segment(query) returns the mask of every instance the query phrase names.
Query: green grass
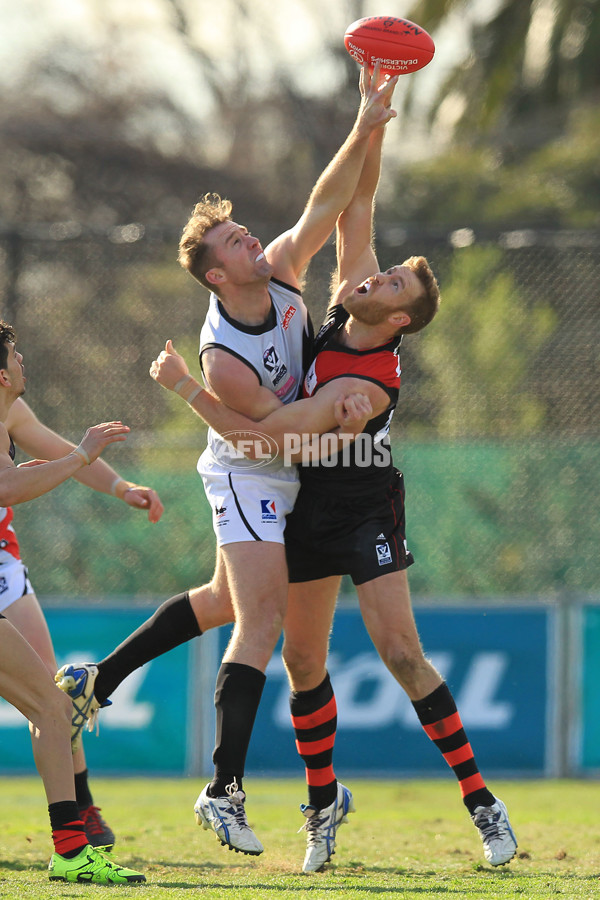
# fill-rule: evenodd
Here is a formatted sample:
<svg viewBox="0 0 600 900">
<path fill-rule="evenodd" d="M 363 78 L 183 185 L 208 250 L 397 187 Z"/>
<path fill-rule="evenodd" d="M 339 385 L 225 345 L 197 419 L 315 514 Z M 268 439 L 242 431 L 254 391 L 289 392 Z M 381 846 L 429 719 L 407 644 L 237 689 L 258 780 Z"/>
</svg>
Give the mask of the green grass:
<svg viewBox="0 0 600 900">
<path fill-rule="evenodd" d="M 299 875 L 304 849 L 304 835 L 296 833 L 303 821 L 297 805 L 305 799 L 301 781 L 246 779 L 248 818 L 267 849 L 259 859 L 231 853 L 217 843 L 215 836 L 196 827 L 191 809 L 203 782 L 195 779 L 95 779 L 93 796 L 117 835 L 115 859 L 146 872 L 146 885 L 107 888 L 89 885 L 50 884 L 45 873 L 51 848 L 46 805 L 39 778 L 0 778 L 2 825 L 0 841 L 0 897 L 6 900 L 87 897 L 134 891 L 153 900 L 205 897 L 243 900 L 375 900 L 391 897 L 402 900 L 515 898 L 537 900 L 599 897 L 600 858 L 599 789 L 594 783 L 573 781 L 498 782 L 491 785 L 507 804 L 519 842 L 519 855 L 510 865 L 495 870 L 484 863 L 479 838 L 462 805 L 457 786 L 450 778 L 438 781 L 350 781 L 358 811 L 338 833 L 338 850 L 327 872 L 309 876 Z"/>
</svg>

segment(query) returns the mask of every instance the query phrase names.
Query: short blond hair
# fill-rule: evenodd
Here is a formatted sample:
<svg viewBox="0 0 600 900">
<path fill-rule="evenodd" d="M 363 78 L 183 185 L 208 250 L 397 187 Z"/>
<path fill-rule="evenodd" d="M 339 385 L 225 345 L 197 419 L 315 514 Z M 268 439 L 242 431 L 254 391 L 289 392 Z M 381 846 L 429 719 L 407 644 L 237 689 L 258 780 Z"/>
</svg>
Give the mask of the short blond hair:
<svg viewBox="0 0 600 900">
<path fill-rule="evenodd" d="M 404 311 L 409 315 L 411 320 L 409 324 L 399 329 L 399 334 L 405 334 L 418 332 L 431 322 L 438 310 L 441 300 L 439 286 L 434 274 L 431 269 L 426 258 L 422 256 L 413 256 L 405 260 L 402 264 L 413 271 L 423 286 L 423 291 Z"/>
<path fill-rule="evenodd" d="M 189 219 L 183 230 L 179 245 L 178 260 L 181 266 L 209 290 L 213 289 L 206 279 L 206 274 L 209 269 L 220 263 L 213 250 L 205 243 L 205 235 L 216 226 L 230 220 L 233 207 L 231 201 L 221 198 L 217 193 L 206 193 L 195 206 Z"/>
</svg>

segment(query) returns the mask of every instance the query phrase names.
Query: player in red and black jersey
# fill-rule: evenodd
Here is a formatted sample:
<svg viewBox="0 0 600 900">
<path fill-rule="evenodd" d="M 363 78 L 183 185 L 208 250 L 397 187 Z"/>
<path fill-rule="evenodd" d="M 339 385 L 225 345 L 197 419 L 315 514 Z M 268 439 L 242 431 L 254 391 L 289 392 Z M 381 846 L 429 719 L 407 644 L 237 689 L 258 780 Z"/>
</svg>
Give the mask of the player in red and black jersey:
<svg viewBox="0 0 600 900">
<path fill-rule="evenodd" d="M 407 694 L 426 733 L 437 746 L 459 781 L 462 798 L 483 840 L 485 858 L 494 866 L 509 862 L 517 847 L 504 804 L 489 791 L 483 780 L 449 688 L 423 652 L 413 616 L 406 569 L 414 561 L 406 546 L 403 475 L 392 464 L 387 433 L 400 388 L 399 345 L 404 335 L 419 331 L 432 321 L 440 303 L 438 285 L 424 257 L 414 257 L 381 273 L 372 244 L 374 197 L 379 176 L 381 144 L 374 135 L 357 191 L 337 223 L 338 284 L 325 322 L 316 339 L 316 357 L 304 381 L 304 397 L 317 397 L 324 388 L 349 375 L 361 380 L 362 390 L 371 403 L 373 415 L 353 445 L 323 459 L 322 447 L 300 467 L 301 488 L 285 531 L 290 587 L 283 656 L 292 688 L 291 711 L 299 752 L 305 762 L 310 804 L 303 808 L 309 829 L 316 831 L 312 862 L 318 862 L 326 849 L 316 835 L 327 830 L 333 836 L 343 817 L 339 802 L 340 790 L 332 768 L 336 725 L 335 700 L 326 667 L 329 636 L 342 575 L 349 574 L 355 584 L 364 623 L 381 658 Z M 310 839 L 304 868 L 310 868 Z"/>
<path fill-rule="evenodd" d="M 379 174 L 382 131 L 371 136 L 369 150 L 353 200 L 337 220 L 338 285 L 324 324 L 316 339 L 316 355 L 304 381 L 303 399 L 281 407 L 260 421 L 260 432 L 279 442 L 295 434 L 301 447 L 301 487 L 293 512 L 288 516 L 285 537 L 290 585 L 283 654 L 292 689 L 291 710 L 299 750 L 306 767 L 310 803 L 301 807 L 306 817 L 307 849 L 303 871 L 315 871 L 328 861 L 334 848 L 337 828 L 353 808 L 350 791 L 336 781 L 332 761 L 336 727 L 336 702 L 326 668 L 328 640 L 342 574 L 350 574 L 355 583 L 365 624 L 382 658 L 410 698 L 423 726 L 457 776 L 465 803 L 483 839 L 486 858 L 495 866 L 510 861 L 517 847 L 503 804 L 488 790 L 480 774 L 449 688 L 423 654 L 413 616 L 406 570 L 412 561 L 405 542 L 403 477 L 393 465 L 387 439 L 390 419 L 397 401 L 400 382 L 398 348 L 403 335 L 419 331 L 432 320 L 439 306 L 439 287 L 425 258 L 416 256 L 381 273 L 371 242 L 373 198 Z M 334 397 L 360 391 L 370 407 L 363 433 L 339 450 L 339 435 L 322 434 L 333 427 L 331 412 Z M 224 408 L 192 380 L 194 409 L 219 433 L 251 430 L 257 424 Z M 153 377 L 172 390 L 182 378 L 190 377 L 183 360 L 168 346 L 153 364 Z M 324 441 L 330 438 L 336 454 L 323 457 Z M 306 435 L 314 432 L 314 460 Z"/>
</svg>

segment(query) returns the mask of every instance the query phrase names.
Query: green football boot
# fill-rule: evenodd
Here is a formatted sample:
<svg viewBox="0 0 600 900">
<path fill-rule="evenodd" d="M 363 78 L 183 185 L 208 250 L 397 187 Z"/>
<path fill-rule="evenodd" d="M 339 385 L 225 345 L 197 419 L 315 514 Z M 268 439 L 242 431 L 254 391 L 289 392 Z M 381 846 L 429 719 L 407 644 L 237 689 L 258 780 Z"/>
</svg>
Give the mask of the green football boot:
<svg viewBox="0 0 600 900">
<path fill-rule="evenodd" d="M 120 865 L 98 849 L 87 844 L 75 858 L 68 859 L 56 853 L 51 857 L 48 869 L 50 880 L 108 885 L 146 882 L 145 875 Z"/>
</svg>

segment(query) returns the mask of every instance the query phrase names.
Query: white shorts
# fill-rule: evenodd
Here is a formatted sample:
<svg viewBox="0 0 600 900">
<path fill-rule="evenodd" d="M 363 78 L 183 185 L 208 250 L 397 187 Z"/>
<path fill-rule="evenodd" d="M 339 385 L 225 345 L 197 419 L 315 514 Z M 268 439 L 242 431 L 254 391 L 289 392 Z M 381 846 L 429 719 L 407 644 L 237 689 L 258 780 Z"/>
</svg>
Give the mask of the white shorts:
<svg viewBox="0 0 600 900">
<path fill-rule="evenodd" d="M 286 517 L 293 507 L 299 490 L 299 478 L 296 467 L 281 469 L 271 474 L 260 474 L 254 470 L 222 470 L 208 461 L 203 455 L 198 462 L 198 471 L 202 478 L 206 495 L 213 512 L 213 525 L 218 545 L 248 541 L 265 541 L 283 544 Z"/>
<path fill-rule="evenodd" d="M 28 572 L 22 561 L 14 559 L 14 562 L 10 562 L 0 565 L 0 612 L 6 609 L 18 599 L 26 594 L 33 594 L 34 591 L 28 576 Z"/>
</svg>

